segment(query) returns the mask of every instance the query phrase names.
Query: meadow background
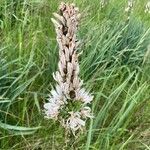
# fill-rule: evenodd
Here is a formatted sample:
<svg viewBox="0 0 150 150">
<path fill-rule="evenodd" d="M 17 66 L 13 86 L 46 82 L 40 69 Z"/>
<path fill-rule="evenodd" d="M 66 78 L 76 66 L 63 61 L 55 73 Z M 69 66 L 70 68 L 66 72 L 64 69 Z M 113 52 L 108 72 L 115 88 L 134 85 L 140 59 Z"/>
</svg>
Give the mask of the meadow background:
<svg viewBox="0 0 150 150">
<path fill-rule="evenodd" d="M 144 12 L 146 0 L 136 0 L 132 13 L 130 15 L 130 20 L 127 20 L 127 13 L 124 11 L 127 4 L 126 0 L 109 0 L 109 4 L 101 10 L 100 4 L 100 0 L 67 0 L 67 2 L 74 2 L 79 8 L 82 15 L 79 27 L 78 38 L 81 43 L 78 49 L 78 52 L 84 51 L 80 58 L 80 76 L 84 81 L 86 87 L 92 92 L 95 97 L 92 106 L 95 118 L 88 121 L 87 126 L 87 130 L 75 140 L 75 147 L 80 150 L 150 150 L 150 45 L 150 14 Z M 52 77 L 52 73 L 56 71 L 58 59 L 58 48 L 55 37 L 56 37 L 54 27 L 50 19 L 53 12 L 57 12 L 57 9 L 61 1 L 57 0 L 0 0 L 0 150 L 56 150 L 67 149 L 65 144 L 64 131 L 58 124 L 51 120 L 44 119 L 43 110 L 43 105 L 50 90 L 55 83 Z"/>
</svg>

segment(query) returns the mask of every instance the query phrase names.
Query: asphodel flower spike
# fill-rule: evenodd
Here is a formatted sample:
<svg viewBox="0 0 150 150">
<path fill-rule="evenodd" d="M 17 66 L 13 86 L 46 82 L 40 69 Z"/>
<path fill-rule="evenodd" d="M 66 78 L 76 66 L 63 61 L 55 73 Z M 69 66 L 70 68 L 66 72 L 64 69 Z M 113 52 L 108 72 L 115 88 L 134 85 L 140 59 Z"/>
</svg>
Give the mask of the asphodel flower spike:
<svg viewBox="0 0 150 150">
<path fill-rule="evenodd" d="M 55 27 L 57 38 L 56 37 L 59 47 L 59 54 L 58 71 L 55 72 L 57 73 L 53 73 L 53 77 L 54 79 L 57 83 L 56 87 L 52 90 L 48 99 L 48 103 L 44 105 L 46 117 L 49 118 L 57 120 L 61 123 L 64 127 L 73 131 L 73 133 L 78 130 L 83 128 L 87 119 L 93 117 L 91 113 L 91 110 L 89 106 L 88 106 L 91 102 L 93 100 L 93 96 L 83 88 L 82 87 L 83 82 L 79 77 L 79 70 L 78 56 L 77 51 L 78 41 L 76 37 L 77 27 L 78 29 L 78 23 L 80 16 L 78 8 L 73 4 L 68 4 L 62 3 L 60 6 L 59 10 L 59 14 L 55 13 L 54 14 L 55 19 L 53 18 L 51 19 Z"/>
</svg>

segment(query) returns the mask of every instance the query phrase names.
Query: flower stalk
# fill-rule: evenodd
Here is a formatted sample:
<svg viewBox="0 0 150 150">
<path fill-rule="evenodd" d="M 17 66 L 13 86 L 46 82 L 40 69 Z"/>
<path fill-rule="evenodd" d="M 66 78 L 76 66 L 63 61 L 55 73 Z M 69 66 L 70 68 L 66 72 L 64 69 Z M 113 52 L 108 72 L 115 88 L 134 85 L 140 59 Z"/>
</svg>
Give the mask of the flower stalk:
<svg viewBox="0 0 150 150">
<path fill-rule="evenodd" d="M 57 36 L 56 38 L 59 46 L 59 56 L 58 69 L 59 70 L 54 73 L 53 72 L 53 77 L 57 84 L 56 84 L 55 88 L 51 91 L 49 95 L 48 102 L 44 104 L 46 118 L 57 120 L 61 123 L 62 126 L 70 130 L 74 133 L 79 130 L 82 130 L 85 125 L 87 119 L 93 117 L 89 105 L 93 99 L 93 96 L 82 87 L 84 81 L 79 78 L 79 69 L 80 71 L 78 59 L 79 54 L 77 54 L 78 41 L 76 35 L 78 27 L 78 23 L 80 16 L 78 8 L 73 4 L 69 4 L 61 3 L 60 7 L 59 8 L 59 14 L 55 13 L 53 14 L 55 18 L 56 19 L 52 18 L 51 20 L 54 24 Z"/>
</svg>

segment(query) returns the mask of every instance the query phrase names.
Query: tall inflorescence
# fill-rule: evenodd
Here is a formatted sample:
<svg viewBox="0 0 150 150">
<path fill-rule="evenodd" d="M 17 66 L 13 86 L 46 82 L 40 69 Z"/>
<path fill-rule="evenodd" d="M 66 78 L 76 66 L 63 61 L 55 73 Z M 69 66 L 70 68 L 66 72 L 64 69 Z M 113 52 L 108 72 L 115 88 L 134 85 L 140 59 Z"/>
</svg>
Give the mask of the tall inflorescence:
<svg viewBox="0 0 150 150">
<path fill-rule="evenodd" d="M 55 27 L 56 32 L 57 36 L 57 40 L 59 47 L 59 54 L 58 71 L 52 75 L 54 79 L 57 83 L 54 89 L 50 92 L 48 100 L 48 102 L 44 104 L 46 118 L 54 119 L 59 121 L 63 127 L 70 130 L 74 133 L 84 127 L 87 119 L 93 117 L 89 105 L 93 99 L 93 96 L 82 87 L 83 82 L 79 77 L 79 67 L 77 49 L 78 44 L 76 36 L 78 25 L 79 16 L 80 16 L 78 9 L 74 4 L 68 4 L 62 3 L 60 6 L 59 10 L 59 14 L 55 13 L 54 14 L 55 19 L 53 18 L 51 19 Z"/>
</svg>

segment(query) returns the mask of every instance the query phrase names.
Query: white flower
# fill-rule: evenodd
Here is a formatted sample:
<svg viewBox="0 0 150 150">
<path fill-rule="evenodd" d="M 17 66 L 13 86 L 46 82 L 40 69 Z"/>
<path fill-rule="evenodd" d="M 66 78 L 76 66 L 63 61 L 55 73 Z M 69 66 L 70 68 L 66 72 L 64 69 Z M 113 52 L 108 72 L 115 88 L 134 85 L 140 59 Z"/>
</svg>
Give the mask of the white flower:
<svg viewBox="0 0 150 150">
<path fill-rule="evenodd" d="M 87 92 L 86 92 L 84 88 L 77 90 L 76 95 L 78 100 L 80 100 L 86 104 L 90 103 L 93 99 L 93 96 Z"/>
<path fill-rule="evenodd" d="M 126 9 L 125 7 L 125 12 L 129 12 L 130 8 L 131 7 L 127 7 Z"/>
<path fill-rule="evenodd" d="M 51 92 L 51 93 L 48 100 L 49 102 L 44 104 L 45 113 L 47 118 L 54 118 L 56 119 L 59 113 L 59 109 L 60 109 L 63 104 L 64 106 L 64 104 L 66 101 L 65 96 L 64 98 L 63 93 L 61 87 L 58 85 L 56 85 L 56 90 L 53 89 Z"/>
<path fill-rule="evenodd" d="M 133 6 L 133 0 L 129 0 L 128 3 L 128 7 L 132 8 Z"/>
<path fill-rule="evenodd" d="M 127 12 L 131 11 L 131 10 L 133 7 L 133 0 L 128 0 L 128 4 L 126 8 L 125 7 L 125 12 Z"/>
<path fill-rule="evenodd" d="M 91 113 L 91 108 L 86 106 L 82 108 L 80 112 L 80 113 L 83 118 L 88 118 L 86 117 L 90 118 L 93 118 L 94 117 Z"/>
<path fill-rule="evenodd" d="M 101 0 L 100 4 L 101 6 L 101 8 L 103 8 L 108 4 L 108 0 Z"/>
<path fill-rule="evenodd" d="M 51 101 L 52 102 L 46 103 L 44 104 L 45 114 L 46 114 L 46 118 L 50 118 L 57 119 L 57 117 L 59 113 L 59 111 L 60 105 L 59 105 L 56 103 L 55 102 L 52 98 Z"/>
<path fill-rule="evenodd" d="M 56 85 L 56 90 L 54 89 L 52 90 L 49 98 L 50 103 L 54 98 L 55 103 L 59 104 L 63 104 L 66 100 L 66 98 L 64 97 L 62 89 L 60 85 Z"/>
<path fill-rule="evenodd" d="M 146 12 L 150 13 L 150 1 L 148 2 L 147 3 L 145 7 L 145 13 L 148 13 Z"/>
<path fill-rule="evenodd" d="M 85 126 L 85 121 L 81 119 L 81 117 L 79 113 L 80 112 L 70 112 L 70 114 L 71 116 L 67 119 L 66 126 L 72 130 L 74 132 L 78 130 L 79 129 L 83 129 L 81 128 Z"/>
</svg>

